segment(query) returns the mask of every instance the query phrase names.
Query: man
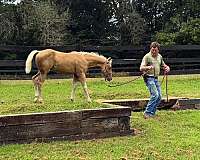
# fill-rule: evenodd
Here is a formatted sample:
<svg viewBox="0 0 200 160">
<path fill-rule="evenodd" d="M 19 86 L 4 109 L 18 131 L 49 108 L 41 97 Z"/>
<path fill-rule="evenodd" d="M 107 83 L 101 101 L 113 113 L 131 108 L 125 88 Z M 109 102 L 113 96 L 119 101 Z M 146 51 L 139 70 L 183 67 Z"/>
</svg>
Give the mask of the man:
<svg viewBox="0 0 200 160">
<path fill-rule="evenodd" d="M 150 46 L 150 52 L 145 55 L 142 60 L 140 67 L 140 72 L 141 70 L 144 74 L 144 81 L 150 93 L 150 99 L 147 105 L 144 113 L 144 117 L 145 119 L 153 117 L 155 115 L 157 106 L 158 106 L 161 100 L 161 89 L 160 85 L 158 81 L 158 77 L 160 73 L 161 66 L 165 73 L 169 72 L 170 70 L 169 66 L 165 64 L 162 57 L 159 53 L 160 48 L 160 44 L 157 42 L 152 42 Z"/>
</svg>

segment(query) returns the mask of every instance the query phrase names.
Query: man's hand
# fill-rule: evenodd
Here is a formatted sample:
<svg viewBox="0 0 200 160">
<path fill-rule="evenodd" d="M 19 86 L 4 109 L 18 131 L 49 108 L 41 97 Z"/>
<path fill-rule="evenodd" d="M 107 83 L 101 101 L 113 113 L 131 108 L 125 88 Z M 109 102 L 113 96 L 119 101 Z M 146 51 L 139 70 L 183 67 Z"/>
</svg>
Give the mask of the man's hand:
<svg viewBox="0 0 200 160">
<path fill-rule="evenodd" d="M 146 70 L 148 70 L 146 71 L 154 69 L 154 66 L 152 65 L 148 66 L 146 66 Z"/>
<path fill-rule="evenodd" d="M 168 65 L 164 65 L 164 69 L 163 67 L 165 73 L 168 73 L 170 71 L 170 67 Z"/>
<path fill-rule="evenodd" d="M 149 66 L 142 66 L 140 67 L 140 71 L 142 71 L 146 72 L 155 68 L 153 67 L 155 66 L 151 65 Z"/>
</svg>

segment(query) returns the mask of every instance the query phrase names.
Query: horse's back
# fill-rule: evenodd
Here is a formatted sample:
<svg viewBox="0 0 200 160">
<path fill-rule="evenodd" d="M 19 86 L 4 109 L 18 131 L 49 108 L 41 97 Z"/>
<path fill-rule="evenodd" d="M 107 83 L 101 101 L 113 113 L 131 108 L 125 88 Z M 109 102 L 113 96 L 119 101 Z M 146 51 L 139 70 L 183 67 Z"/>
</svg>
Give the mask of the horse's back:
<svg viewBox="0 0 200 160">
<path fill-rule="evenodd" d="M 39 51 L 39 53 L 35 56 L 38 58 L 48 57 L 54 54 L 55 54 L 56 51 L 52 49 L 47 49 Z"/>
<path fill-rule="evenodd" d="M 67 53 L 56 51 L 52 49 L 47 49 L 40 51 L 36 56 L 36 65 L 37 65 L 39 70 L 43 70 L 46 72 L 47 72 L 52 68 L 57 71 L 59 72 L 66 73 L 85 72 L 87 71 L 88 64 L 83 54 L 80 54 L 80 52 L 74 51 Z"/>
<path fill-rule="evenodd" d="M 75 51 L 71 51 L 73 52 L 65 53 L 57 53 L 55 56 L 56 64 L 56 68 L 60 68 L 59 69 L 64 71 L 65 72 L 71 73 L 80 72 L 85 72 L 87 71 L 88 63 L 83 55 L 82 55 Z"/>
</svg>

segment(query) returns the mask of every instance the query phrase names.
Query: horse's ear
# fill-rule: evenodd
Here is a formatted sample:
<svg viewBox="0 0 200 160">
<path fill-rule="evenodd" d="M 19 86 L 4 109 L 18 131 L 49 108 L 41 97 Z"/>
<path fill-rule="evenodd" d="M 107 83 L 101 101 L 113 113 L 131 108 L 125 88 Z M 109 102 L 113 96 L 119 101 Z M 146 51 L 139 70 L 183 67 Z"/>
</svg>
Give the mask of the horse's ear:
<svg viewBox="0 0 200 160">
<path fill-rule="evenodd" d="M 112 58 L 110 57 L 106 60 L 110 63 L 112 63 Z"/>
</svg>

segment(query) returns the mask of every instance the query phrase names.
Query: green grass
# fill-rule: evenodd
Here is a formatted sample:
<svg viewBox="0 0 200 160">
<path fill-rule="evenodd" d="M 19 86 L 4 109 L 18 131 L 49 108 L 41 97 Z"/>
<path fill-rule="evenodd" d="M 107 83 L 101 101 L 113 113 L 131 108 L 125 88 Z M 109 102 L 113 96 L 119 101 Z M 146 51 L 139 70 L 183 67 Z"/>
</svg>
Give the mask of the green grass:
<svg viewBox="0 0 200 160">
<path fill-rule="evenodd" d="M 24 81 L 23 80 L 15 81 L 0 81 L 0 105 L 1 107 L 0 114 L 28 113 L 33 112 L 40 112 L 57 111 L 78 109 L 107 107 L 94 101 L 100 99 L 115 99 L 144 98 L 148 98 L 149 94 L 145 85 L 142 79 L 140 79 L 126 85 L 117 87 L 107 87 L 110 83 L 106 82 L 101 78 L 97 79 L 88 79 L 87 82 L 90 94 L 93 101 L 91 104 L 87 103 L 84 96 L 81 85 L 77 89 L 75 102 L 73 104 L 70 100 L 71 83 L 71 79 L 63 80 L 49 80 L 45 81 L 42 91 L 43 91 L 44 104 L 37 104 L 33 103 L 34 95 L 34 90 L 33 86 L 32 81 L 28 80 Z M 190 75 L 185 76 L 169 76 L 168 91 L 169 97 L 187 97 L 196 98 L 200 97 L 200 75 Z M 114 77 L 113 81 L 111 84 L 120 83 L 133 79 L 133 77 Z M 165 96 L 165 82 L 162 86 L 163 96 Z M 162 78 L 160 76 L 160 81 Z"/>
<path fill-rule="evenodd" d="M 197 110 L 173 111 L 158 111 L 158 118 L 154 119 L 146 120 L 143 119 L 142 112 L 133 112 L 131 118 L 131 128 L 135 128 L 138 133 L 136 136 L 127 136 L 93 140 L 71 141 L 59 141 L 48 143 L 37 143 L 25 144 L 5 145 L 0 147 L 0 159 L 21 160 L 45 160 L 49 159 L 56 160 L 61 160 L 65 159 L 70 160 L 118 160 L 151 159 L 149 160 L 167 159 L 171 160 L 176 159 L 184 160 L 193 159 L 200 159 L 200 152 L 199 148 L 200 144 L 200 112 Z M 81 87 L 78 88 L 75 102 L 71 103 L 69 99 L 71 88 L 71 80 L 47 80 L 44 85 L 43 92 L 44 104 L 33 104 L 34 92 L 32 82 L 28 80 L 26 81 L 0 81 L 0 98 L 1 102 L 0 107 L 0 114 L 7 114 L 54 111 L 68 110 L 90 108 L 108 107 L 105 105 L 99 104 L 94 100 L 101 99 L 113 99 L 148 98 L 149 94 L 141 78 L 133 83 L 114 88 L 108 87 L 106 82 L 104 82 L 102 78 L 98 79 L 88 79 L 88 86 L 93 103 L 89 104 L 86 102 Z M 169 96 L 174 97 L 179 97 L 200 98 L 200 75 L 188 75 L 186 76 L 169 76 Z M 121 83 L 132 79 L 134 77 L 119 77 L 121 78 L 114 77 L 113 83 Z M 165 84 L 163 84 L 163 96 L 165 96 Z"/>
</svg>

